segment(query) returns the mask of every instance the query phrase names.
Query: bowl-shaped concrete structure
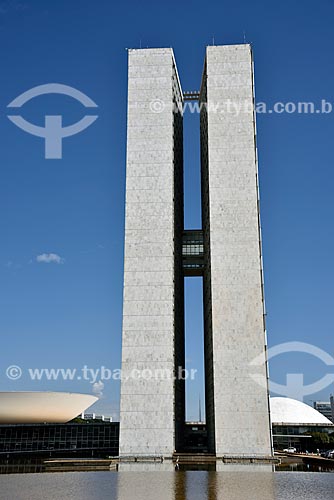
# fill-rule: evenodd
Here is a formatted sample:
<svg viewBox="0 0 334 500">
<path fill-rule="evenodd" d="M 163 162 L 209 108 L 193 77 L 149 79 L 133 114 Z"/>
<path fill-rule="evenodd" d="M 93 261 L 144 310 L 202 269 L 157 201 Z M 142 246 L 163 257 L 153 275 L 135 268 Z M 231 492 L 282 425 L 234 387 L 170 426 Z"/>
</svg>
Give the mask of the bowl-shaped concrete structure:
<svg viewBox="0 0 334 500">
<path fill-rule="evenodd" d="M 271 417 L 272 423 L 275 425 L 318 425 L 333 425 L 332 422 L 319 412 L 310 406 L 300 401 L 294 399 L 283 397 L 270 397 Z"/>
<path fill-rule="evenodd" d="M 0 392 L 0 424 L 44 423 L 65 423 L 78 416 L 91 405 L 96 402 L 98 398 L 92 395 L 88 394 L 57 392 Z"/>
</svg>

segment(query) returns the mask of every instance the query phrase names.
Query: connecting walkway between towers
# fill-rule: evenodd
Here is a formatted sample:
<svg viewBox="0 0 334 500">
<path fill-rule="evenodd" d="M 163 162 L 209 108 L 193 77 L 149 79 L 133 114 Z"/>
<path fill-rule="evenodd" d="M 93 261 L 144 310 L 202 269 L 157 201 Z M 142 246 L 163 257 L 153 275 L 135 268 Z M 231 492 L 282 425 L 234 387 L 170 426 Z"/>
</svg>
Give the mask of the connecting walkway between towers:
<svg viewBox="0 0 334 500">
<path fill-rule="evenodd" d="M 203 231 L 201 230 L 183 230 L 182 245 L 182 254 L 183 270 L 184 276 L 202 276 L 204 267 L 204 254 Z"/>
<path fill-rule="evenodd" d="M 198 101 L 200 97 L 200 92 L 198 91 L 187 91 L 183 92 L 183 100 L 186 101 Z"/>
</svg>

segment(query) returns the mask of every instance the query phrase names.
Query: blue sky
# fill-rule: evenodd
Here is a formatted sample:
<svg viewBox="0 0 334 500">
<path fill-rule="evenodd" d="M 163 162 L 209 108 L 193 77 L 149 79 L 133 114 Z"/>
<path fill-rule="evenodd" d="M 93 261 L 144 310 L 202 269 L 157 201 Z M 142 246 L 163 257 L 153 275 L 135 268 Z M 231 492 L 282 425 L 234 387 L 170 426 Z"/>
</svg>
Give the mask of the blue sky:
<svg viewBox="0 0 334 500">
<path fill-rule="evenodd" d="M 1 331 L 0 390 L 62 390 L 92 392 L 92 385 L 87 381 L 31 381 L 26 371 L 30 367 L 44 368 L 120 367 L 124 209 L 126 122 L 127 48 L 173 46 L 184 91 L 199 88 L 206 45 L 235 43 L 252 42 L 255 58 L 256 99 L 271 104 L 277 101 L 334 101 L 333 32 L 334 5 L 330 0 L 269 2 L 261 0 L 162 2 L 55 1 L 0 1 L 0 89 L 0 166 L 0 235 Z M 333 114 L 284 114 L 257 115 L 268 333 L 269 346 L 292 340 L 311 343 L 333 354 L 333 182 Z M 22 132 L 6 118 L 6 105 L 23 92 L 35 86 L 51 82 L 63 83 L 81 90 L 98 104 L 99 119 L 82 133 L 63 141 L 63 160 L 44 160 L 44 140 Z M 200 219 L 199 199 L 198 116 L 185 116 L 186 227 L 198 227 Z M 65 126 L 80 119 L 87 113 L 78 102 L 64 96 L 50 95 L 33 99 L 20 111 L 27 120 L 43 126 L 45 114 L 62 114 Z M 186 283 L 187 313 L 187 355 L 189 367 L 202 367 L 199 284 L 197 279 Z M 274 380 L 283 384 L 287 373 L 304 373 L 307 383 L 315 381 L 331 369 L 309 355 L 286 354 L 272 360 L 270 371 Z M 117 415 L 119 401 L 119 382 L 106 382 L 97 410 Z M 200 373 L 198 379 L 188 386 L 188 418 L 197 418 L 198 396 L 203 390 Z M 10 381 L 5 374 L 8 365 L 19 365 L 24 372 L 20 380 Z M 64 262 L 36 262 L 37 255 L 58 254 Z M 305 399 L 328 399 L 331 387 Z"/>
</svg>

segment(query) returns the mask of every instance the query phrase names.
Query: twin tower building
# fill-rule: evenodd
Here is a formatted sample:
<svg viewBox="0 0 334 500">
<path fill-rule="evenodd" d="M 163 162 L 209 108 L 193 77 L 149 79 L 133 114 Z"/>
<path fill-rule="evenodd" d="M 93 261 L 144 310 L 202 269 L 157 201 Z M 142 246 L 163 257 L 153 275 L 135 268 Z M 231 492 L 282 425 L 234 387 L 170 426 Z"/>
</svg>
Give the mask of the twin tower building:
<svg viewBox="0 0 334 500">
<path fill-rule="evenodd" d="M 271 457 L 272 451 L 269 406 L 260 222 L 254 96 L 253 64 L 251 46 L 246 45 L 207 46 L 201 86 L 199 93 L 183 93 L 172 48 L 129 50 L 126 200 L 121 404 L 120 421 L 120 457 L 160 456 L 169 457 L 184 450 L 185 384 L 181 374 L 185 363 L 184 305 L 184 277 L 189 276 L 203 276 L 205 388 L 206 425 L 208 436 L 207 451 L 220 457 Z M 183 102 L 190 99 L 198 102 L 200 131 L 202 227 L 192 231 L 184 229 L 183 194 Z"/>
</svg>

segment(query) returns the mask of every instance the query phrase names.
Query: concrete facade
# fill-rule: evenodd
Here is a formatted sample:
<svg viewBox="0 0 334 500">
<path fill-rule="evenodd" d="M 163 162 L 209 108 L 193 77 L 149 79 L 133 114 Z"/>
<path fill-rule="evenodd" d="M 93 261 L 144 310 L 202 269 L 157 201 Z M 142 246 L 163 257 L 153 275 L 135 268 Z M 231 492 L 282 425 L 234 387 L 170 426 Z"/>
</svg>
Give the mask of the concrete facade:
<svg viewBox="0 0 334 500">
<path fill-rule="evenodd" d="M 259 207 L 252 53 L 249 45 L 207 47 L 201 94 L 203 106 L 201 123 L 203 223 L 206 259 L 204 278 L 206 387 L 207 421 L 209 429 L 209 449 L 219 455 L 271 455 L 271 444 L 268 389 L 256 383 L 250 376 L 250 362 L 265 351 L 266 342 L 264 316 L 263 278 L 261 258 L 261 239 L 259 217 Z M 251 373 L 267 378 L 267 365 L 263 364 Z"/>
<path fill-rule="evenodd" d="M 184 420 L 183 388 L 173 381 L 175 364 L 183 364 L 183 306 L 175 297 L 183 294 L 181 260 L 177 257 L 175 241 L 180 241 L 183 224 L 182 156 L 183 152 L 182 141 L 183 135 L 181 114 L 173 111 L 173 103 L 183 101 L 172 49 L 129 50 L 128 111 L 125 246 L 122 363 L 120 455 L 171 455 L 175 448 L 176 433 L 180 433 L 177 423 Z M 171 378 L 155 377 L 155 369 L 166 370 Z M 138 379 L 134 370 L 145 371 L 145 378 Z M 176 405 L 175 398 L 176 392 L 179 396 Z"/>
<path fill-rule="evenodd" d="M 249 45 L 207 47 L 200 97 L 201 115 L 202 230 L 204 239 L 203 290 L 204 302 L 204 340 L 206 407 L 209 451 L 220 456 L 268 456 L 272 454 L 266 364 L 250 368 L 249 363 L 266 350 L 257 164 L 252 53 Z M 161 455 L 170 457 L 174 451 L 182 451 L 185 413 L 185 392 L 183 380 L 173 380 L 179 367 L 184 367 L 184 270 L 182 262 L 183 206 L 183 138 L 181 105 L 183 98 L 172 49 L 142 49 L 129 51 L 127 162 L 123 324 L 120 447 L 120 456 Z M 149 370 L 151 374 L 155 369 L 168 371 L 171 377 L 138 378 L 133 376 L 134 370 Z M 246 109 L 237 113 L 222 111 L 231 101 Z M 249 373 L 262 377 L 264 384 L 258 385 Z"/>
</svg>

